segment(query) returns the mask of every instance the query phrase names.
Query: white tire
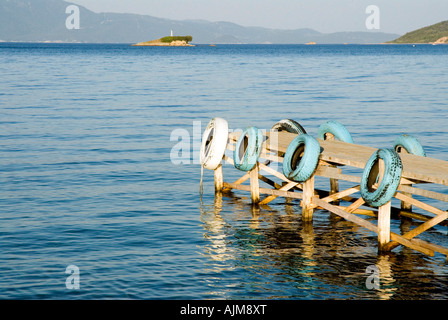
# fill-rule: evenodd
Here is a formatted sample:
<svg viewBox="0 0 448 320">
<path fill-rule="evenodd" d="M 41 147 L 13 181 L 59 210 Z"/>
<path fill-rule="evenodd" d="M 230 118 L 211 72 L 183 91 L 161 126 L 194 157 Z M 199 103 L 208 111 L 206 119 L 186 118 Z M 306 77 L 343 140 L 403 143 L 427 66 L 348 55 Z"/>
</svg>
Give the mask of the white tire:
<svg viewBox="0 0 448 320">
<path fill-rule="evenodd" d="M 226 149 L 228 140 L 228 124 L 226 120 L 221 118 L 213 118 L 208 124 L 203 134 L 202 138 L 200 154 L 200 159 L 201 165 L 205 168 L 210 170 L 214 170 L 220 165 Z"/>
</svg>

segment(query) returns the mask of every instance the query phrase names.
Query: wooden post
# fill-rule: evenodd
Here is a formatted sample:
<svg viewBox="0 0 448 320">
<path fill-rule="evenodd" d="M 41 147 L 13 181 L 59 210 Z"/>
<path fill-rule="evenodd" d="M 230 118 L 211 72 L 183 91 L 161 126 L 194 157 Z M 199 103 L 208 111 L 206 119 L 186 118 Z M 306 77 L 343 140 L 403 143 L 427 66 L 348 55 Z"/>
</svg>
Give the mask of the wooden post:
<svg viewBox="0 0 448 320">
<path fill-rule="evenodd" d="M 378 249 L 380 252 L 385 251 L 385 245 L 390 242 L 390 223 L 391 205 L 391 201 L 390 201 L 384 205 L 379 207 L 378 210 Z"/>
<path fill-rule="evenodd" d="M 412 211 L 412 204 L 411 204 L 407 202 L 402 200 L 401 203 L 401 210 L 408 211 Z M 399 149 L 399 153 L 408 154 L 410 154 L 405 150 L 407 149 L 403 148 L 400 147 Z M 407 196 L 412 197 L 412 194 L 410 193 L 403 192 L 403 194 Z M 408 186 L 412 187 L 412 184 L 408 185 Z"/>
<path fill-rule="evenodd" d="M 412 204 L 409 203 L 405 201 L 401 201 L 401 210 L 408 211 L 412 212 Z M 404 192 L 402 193 L 407 196 L 412 197 L 412 193 L 408 193 Z M 412 185 L 408 185 L 411 186 L 412 188 Z"/>
<path fill-rule="evenodd" d="M 219 193 L 222 192 L 223 188 L 223 173 L 222 164 L 221 164 L 214 170 L 215 188 L 215 193 Z"/>
<path fill-rule="evenodd" d="M 250 186 L 252 203 L 259 203 L 260 201 L 260 194 L 259 185 L 258 174 L 259 174 L 258 161 L 254 168 L 250 171 Z"/>
<path fill-rule="evenodd" d="M 330 178 L 330 195 L 334 194 L 339 192 L 339 180 L 334 178 Z M 330 133 L 326 133 L 325 136 L 325 140 L 329 141 L 333 141 L 335 140 L 335 136 L 334 135 Z M 332 203 L 335 205 L 339 205 L 339 200 L 336 200 Z M 330 167 L 337 168 L 337 165 L 330 165 Z"/>
<path fill-rule="evenodd" d="M 339 181 L 338 179 L 330 178 L 330 195 L 334 194 L 339 192 Z M 336 200 L 332 203 L 335 205 L 339 205 L 339 200 Z M 334 167 L 337 168 L 337 166 L 335 165 L 330 165 L 330 167 Z"/>
<path fill-rule="evenodd" d="M 312 200 L 314 196 L 314 176 L 313 176 L 303 183 L 303 190 L 302 211 L 302 220 L 305 221 L 312 221 L 314 208 L 312 205 Z"/>
</svg>

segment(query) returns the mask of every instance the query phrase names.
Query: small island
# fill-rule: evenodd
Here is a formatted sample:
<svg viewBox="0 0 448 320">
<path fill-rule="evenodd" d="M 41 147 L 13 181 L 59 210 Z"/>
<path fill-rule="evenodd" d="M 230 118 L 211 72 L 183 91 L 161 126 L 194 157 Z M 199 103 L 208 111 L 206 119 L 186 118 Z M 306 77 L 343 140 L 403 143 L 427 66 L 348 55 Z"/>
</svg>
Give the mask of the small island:
<svg viewBox="0 0 448 320">
<path fill-rule="evenodd" d="M 188 43 L 192 40 L 192 36 L 167 36 L 162 38 L 154 40 L 143 42 L 138 43 L 133 45 L 134 46 L 195 46 Z"/>
</svg>

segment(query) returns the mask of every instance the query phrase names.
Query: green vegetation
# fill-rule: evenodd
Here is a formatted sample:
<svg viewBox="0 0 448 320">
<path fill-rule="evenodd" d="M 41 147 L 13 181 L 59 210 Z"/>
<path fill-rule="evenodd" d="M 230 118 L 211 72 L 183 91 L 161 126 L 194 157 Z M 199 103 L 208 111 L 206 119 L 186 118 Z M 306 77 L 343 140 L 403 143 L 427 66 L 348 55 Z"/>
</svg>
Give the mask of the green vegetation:
<svg viewBox="0 0 448 320">
<path fill-rule="evenodd" d="M 440 39 L 448 36 L 448 20 L 426 27 L 407 33 L 401 37 L 395 40 L 386 43 L 398 44 L 411 43 L 431 43 L 435 42 Z"/>
<path fill-rule="evenodd" d="M 192 41 L 192 36 L 167 36 L 160 39 L 159 38 L 160 42 L 166 43 L 170 43 L 174 41 L 185 41 L 186 43 L 190 43 L 188 42 Z"/>
</svg>

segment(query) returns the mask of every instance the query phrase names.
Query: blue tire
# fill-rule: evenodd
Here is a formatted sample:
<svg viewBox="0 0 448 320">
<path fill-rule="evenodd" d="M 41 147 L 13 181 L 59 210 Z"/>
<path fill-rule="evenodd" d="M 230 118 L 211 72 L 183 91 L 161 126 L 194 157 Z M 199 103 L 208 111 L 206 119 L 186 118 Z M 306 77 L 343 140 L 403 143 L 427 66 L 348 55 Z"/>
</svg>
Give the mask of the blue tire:
<svg viewBox="0 0 448 320">
<path fill-rule="evenodd" d="M 236 144 L 235 150 L 233 156 L 234 163 L 234 167 L 242 171 L 248 171 L 252 170 L 255 166 L 257 162 L 262 149 L 262 145 L 264 138 L 263 134 L 258 128 L 254 127 L 248 127 L 241 135 Z"/>
<path fill-rule="evenodd" d="M 302 134 L 306 134 L 306 132 L 304 128 L 297 122 L 291 119 L 283 119 L 272 126 L 271 131 L 285 131 L 291 133 Z"/>
<path fill-rule="evenodd" d="M 367 162 L 362 175 L 361 184 L 361 196 L 369 206 L 380 207 L 388 202 L 392 199 L 396 192 L 400 182 L 402 171 L 402 163 L 397 151 L 390 149 L 379 149 L 371 156 Z M 383 160 L 385 165 L 384 174 L 380 184 L 376 190 L 372 186 L 377 182 L 378 174 L 378 167 L 379 159 Z"/>
<path fill-rule="evenodd" d="M 426 157 L 426 153 L 423 148 L 423 147 L 417 139 L 411 135 L 403 134 L 394 141 L 394 148 L 399 154 L 403 148 L 404 149 L 410 154 Z"/>
<path fill-rule="evenodd" d="M 324 123 L 319 127 L 318 132 L 318 136 L 317 134 L 318 139 L 325 140 L 325 135 L 326 133 L 330 133 L 338 140 L 349 143 L 353 143 L 353 140 L 350 133 L 349 132 L 342 124 L 336 121 L 332 120 L 331 120 Z"/>
<path fill-rule="evenodd" d="M 320 143 L 314 138 L 307 134 L 303 134 L 296 136 L 289 145 L 284 156 L 283 167 L 283 174 L 290 180 L 298 182 L 305 182 L 312 176 L 318 164 L 320 152 Z"/>
</svg>

